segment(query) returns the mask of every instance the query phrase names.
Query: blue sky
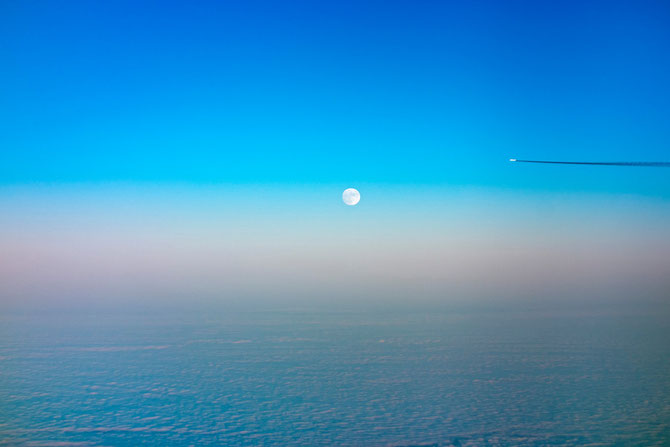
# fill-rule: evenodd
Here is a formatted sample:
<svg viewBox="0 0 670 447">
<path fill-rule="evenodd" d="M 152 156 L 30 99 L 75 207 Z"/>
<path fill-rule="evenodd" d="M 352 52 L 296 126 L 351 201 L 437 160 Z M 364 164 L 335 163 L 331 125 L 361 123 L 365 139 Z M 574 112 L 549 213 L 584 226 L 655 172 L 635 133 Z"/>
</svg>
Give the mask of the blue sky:
<svg viewBox="0 0 670 447">
<path fill-rule="evenodd" d="M 576 288 L 586 284 L 578 269 L 595 268 L 605 291 L 616 287 L 607 278 L 627 276 L 633 286 L 653 282 L 653 291 L 666 286 L 668 246 L 654 242 L 667 236 L 670 192 L 668 169 L 513 165 L 508 158 L 616 161 L 669 161 L 670 117 L 670 7 L 664 2 L 53 2 L 6 1 L 0 7 L 1 102 L 0 113 L 0 240 L 15 260 L 0 265 L 0 276 L 14 280 L 4 295 L 46 294 L 45 290 L 88 291 L 90 284 L 80 278 L 106 276 L 109 291 L 153 277 L 137 290 L 155 290 L 160 278 L 193 265 L 210 265 L 249 257 L 247 267 L 227 272 L 183 272 L 181 289 L 206 282 L 208 293 L 217 294 L 220 276 L 251 279 L 260 272 L 274 272 L 293 288 L 302 283 L 330 285 L 329 269 L 356 269 L 369 288 L 400 278 L 429 289 L 459 282 L 460 291 L 484 282 L 491 291 L 506 285 L 503 266 L 533 270 L 543 258 L 542 281 L 510 287 L 508 295 L 570 280 Z M 338 194 L 351 185 L 361 190 L 363 199 L 355 210 L 343 209 Z M 358 235 L 339 247 L 326 244 L 344 227 Z M 138 240 L 150 241 L 151 260 L 138 248 Z M 520 227 L 533 237 L 508 236 Z M 299 273 L 316 262 L 318 272 Z M 166 258 L 191 260 L 165 265 Z M 417 266 L 431 266 L 425 278 Z M 626 270 L 634 258 L 639 269 Z M 227 228 L 224 237 L 215 228 Z"/>
<path fill-rule="evenodd" d="M 669 195 L 665 171 L 640 169 L 573 169 L 506 165 L 508 157 L 598 160 L 667 160 L 670 132 L 666 117 L 670 114 L 668 6 L 662 2 L 362 2 L 159 2 L 74 2 L 5 2 L 1 35 L 5 66 L 0 75 L 3 91 L 0 179 L 1 183 L 97 181 L 159 181 L 259 183 L 329 183 L 350 182 L 479 185 L 521 188 L 594 190 Z"/>
</svg>

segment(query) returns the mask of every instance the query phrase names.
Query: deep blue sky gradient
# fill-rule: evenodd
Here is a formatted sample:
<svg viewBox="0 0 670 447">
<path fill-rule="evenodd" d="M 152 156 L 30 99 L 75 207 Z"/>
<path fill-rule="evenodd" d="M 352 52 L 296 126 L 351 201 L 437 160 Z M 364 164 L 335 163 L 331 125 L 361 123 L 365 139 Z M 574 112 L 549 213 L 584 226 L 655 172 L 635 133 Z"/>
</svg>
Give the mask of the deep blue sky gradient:
<svg viewBox="0 0 670 447">
<path fill-rule="evenodd" d="M 668 161 L 670 137 L 670 6 L 665 2 L 262 2 L 36 2 L 8 1 L 0 6 L 1 95 L 0 184 L 130 181 L 151 182 L 314 184 L 396 184 L 485 186 L 529 190 L 617 192 L 670 197 L 670 169 L 510 165 L 509 157 L 547 159 Z"/>
</svg>

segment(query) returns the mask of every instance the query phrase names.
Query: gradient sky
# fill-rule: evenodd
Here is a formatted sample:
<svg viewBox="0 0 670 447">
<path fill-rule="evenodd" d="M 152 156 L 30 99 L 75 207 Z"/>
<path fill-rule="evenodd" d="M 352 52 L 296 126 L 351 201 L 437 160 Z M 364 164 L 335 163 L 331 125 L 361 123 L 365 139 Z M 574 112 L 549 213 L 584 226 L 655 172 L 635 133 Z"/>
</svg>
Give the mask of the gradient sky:
<svg viewBox="0 0 670 447">
<path fill-rule="evenodd" d="M 352 298 L 375 297 L 450 299 L 500 296 L 532 298 L 666 296 L 670 287 L 670 169 L 515 165 L 507 162 L 510 157 L 594 161 L 670 161 L 670 26 L 670 7 L 664 2 L 187 2 L 3 2 L 0 7 L 0 252 L 0 299 L 4 303 L 81 300 L 194 299 L 228 300 L 239 296 Z M 339 196 L 345 187 L 358 187 L 363 197 L 357 208 L 344 207 Z"/>
</svg>

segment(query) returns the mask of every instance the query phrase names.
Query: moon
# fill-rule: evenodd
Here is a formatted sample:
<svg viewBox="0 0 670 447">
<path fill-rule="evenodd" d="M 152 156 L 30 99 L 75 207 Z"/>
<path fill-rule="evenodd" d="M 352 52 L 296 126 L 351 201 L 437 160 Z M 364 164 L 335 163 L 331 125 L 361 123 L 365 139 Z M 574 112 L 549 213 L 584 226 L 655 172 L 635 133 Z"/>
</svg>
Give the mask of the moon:
<svg viewBox="0 0 670 447">
<path fill-rule="evenodd" d="M 348 188 L 343 191 L 342 195 L 342 199 L 345 204 L 350 206 L 354 206 L 359 203 L 360 199 L 360 195 L 359 191 L 353 188 Z"/>
</svg>

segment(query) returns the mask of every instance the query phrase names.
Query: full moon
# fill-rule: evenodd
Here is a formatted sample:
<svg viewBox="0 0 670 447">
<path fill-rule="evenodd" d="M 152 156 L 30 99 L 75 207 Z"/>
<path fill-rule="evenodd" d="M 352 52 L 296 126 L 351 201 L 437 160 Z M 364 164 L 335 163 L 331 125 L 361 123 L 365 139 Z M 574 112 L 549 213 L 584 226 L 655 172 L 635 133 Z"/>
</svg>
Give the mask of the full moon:
<svg viewBox="0 0 670 447">
<path fill-rule="evenodd" d="M 342 199 L 345 204 L 351 206 L 353 206 L 359 203 L 360 199 L 360 195 L 359 191 L 353 188 L 347 188 L 342 194 Z"/>
</svg>

